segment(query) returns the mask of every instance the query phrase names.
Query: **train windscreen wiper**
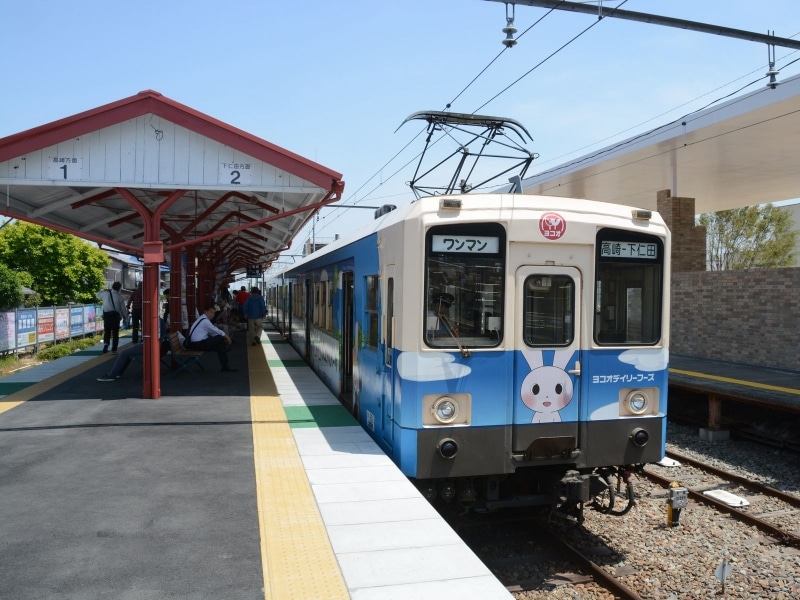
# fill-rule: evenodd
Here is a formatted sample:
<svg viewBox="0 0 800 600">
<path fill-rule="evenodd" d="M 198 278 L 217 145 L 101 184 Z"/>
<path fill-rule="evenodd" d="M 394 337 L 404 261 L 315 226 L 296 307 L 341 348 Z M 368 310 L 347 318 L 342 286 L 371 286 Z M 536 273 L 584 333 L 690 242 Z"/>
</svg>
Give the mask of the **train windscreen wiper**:
<svg viewBox="0 0 800 600">
<path fill-rule="evenodd" d="M 470 350 L 464 346 L 461 342 L 460 337 L 444 314 L 439 314 L 438 317 L 444 325 L 446 330 L 455 342 L 459 349 L 462 358 L 470 358 L 471 354 Z"/>
</svg>

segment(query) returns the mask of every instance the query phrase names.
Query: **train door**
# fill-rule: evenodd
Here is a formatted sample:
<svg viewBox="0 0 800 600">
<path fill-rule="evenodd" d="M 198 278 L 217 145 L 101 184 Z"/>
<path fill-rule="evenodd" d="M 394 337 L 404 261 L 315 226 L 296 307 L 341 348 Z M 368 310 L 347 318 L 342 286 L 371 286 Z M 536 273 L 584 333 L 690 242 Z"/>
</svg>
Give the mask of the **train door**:
<svg viewBox="0 0 800 600">
<path fill-rule="evenodd" d="M 304 356 L 307 361 L 311 363 L 311 327 L 313 316 L 313 312 L 314 300 L 313 296 L 314 292 L 312 282 L 311 280 L 305 280 L 305 295 L 304 318 L 305 337 Z"/>
<path fill-rule="evenodd" d="M 292 340 L 292 331 L 294 316 L 294 312 L 296 289 L 296 285 L 294 282 L 287 284 L 286 291 L 286 302 L 284 316 L 284 327 L 283 334 L 288 340 Z"/>
<path fill-rule="evenodd" d="M 514 339 L 518 352 L 515 362 L 515 383 L 520 389 L 515 390 L 513 448 L 515 453 L 525 453 L 534 458 L 545 458 L 569 456 L 579 448 L 580 386 L 579 382 L 581 354 L 581 272 L 574 267 L 530 266 L 519 267 L 516 273 L 515 320 L 518 324 Z"/>
<path fill-rule="evenodd" d="M 383 366 L 384 372 L 382 380 L 382 428 L 384 440 L 391 446 L 393 442 L 393 419 L 395 379 L 395 370 L 393 349 L 395 344 L 395 300 L 394 296 L 395 270 L 395 265 L 387 265 L 384 269 L 384 275 L 381 280 L 382 286 L 382 304 Z"/>
<path fill-rule="evenodd" d="M 291 302 L 290 295 L 291 285 L 287 283 L 284 283 L 280 286 L 281 294 L 280 300 L 281 306 L 279 317 L 281 320 L 281 334 L 288 337 L 290 333 L 290 326 L 289 321 L 291 310 Z"/>
<path fill-rule="evenodd" d="M 342 313 L 341 317 L 342 329 L 342 346 L 341 399 L 353 412 L 358 419 L 356 398 L 354 393 L 353 378 L 354 353 L 358 350 L 355 342 L 353 297 L 354 291 L 354 278 L 352 272 L 345 272 L 341 274 L 342 280 Z"/>
</svg>

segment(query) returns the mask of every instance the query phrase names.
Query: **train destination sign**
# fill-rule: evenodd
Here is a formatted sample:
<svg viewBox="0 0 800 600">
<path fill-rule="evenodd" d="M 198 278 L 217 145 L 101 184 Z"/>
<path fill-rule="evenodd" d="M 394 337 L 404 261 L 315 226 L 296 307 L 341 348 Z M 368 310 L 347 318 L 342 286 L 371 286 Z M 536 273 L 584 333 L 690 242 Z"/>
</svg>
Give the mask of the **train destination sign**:
<svg viewBox="0 0 800 600">
<path fill-rule="evenodd" d="M 468 235 L 464 236 L 452 235 L 432 235 L 432 246 L 431 250 L 435 252 L 458 253 L 487 254 L 495 254 L 499 252 L 499 237 L 495 236 L 472 236 Z"/>
<path fill-rule="evenodd" d="M 627 258 L 650 259 L 654 260 L 658 258 L 657 248 L 657 244 L 653 243 L 610 241 L 602 241 L 600 247 L 600 256 L 614 258 Z"/>
</svg>

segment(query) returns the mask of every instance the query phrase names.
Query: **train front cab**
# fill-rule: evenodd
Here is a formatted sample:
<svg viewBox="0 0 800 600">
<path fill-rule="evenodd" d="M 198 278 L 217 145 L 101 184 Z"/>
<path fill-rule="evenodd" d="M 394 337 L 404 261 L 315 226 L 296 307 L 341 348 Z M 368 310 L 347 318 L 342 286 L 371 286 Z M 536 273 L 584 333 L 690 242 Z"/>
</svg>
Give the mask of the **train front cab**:
<svg viewBox="0 0 800 600">
<path fill-rule="evenodd" d="M 632 503 L 631 470 L 663 458 L 666 419 L 668 286 L 665 244 L 668 234 L 663 226 L 658 235 L 626 229 L 585 225 L 592 243 L 553 245 L 547 249 L 510 243 L 508 257 L 497 255 L 508 275 L 505 285 L 486 280 L 471 288 L 494 291 L 491 324 L 496 327 L 496 346 L 508 349 L 504 352 L 474 345 L 477 340 L 456 332 L 445 342 L 456 357 L 447 368 L 470 373 L 441 394 L 423 394 L 423 424 L 416 438 L 416 481 L 427 496 L 476 498 L 487 509 L 530 504 L 582 504 L 595 497 L 606 497 L 605 509 L 613 513 L 613 484 L 629 495 L 624 513 Z M 446 270 L 449 262 L 463 270 L 464 257 L 433 249 L 429 231 L 426 260 L 426 297 L 447 284 L 452 301 L 450 317 L 457 329 L 465 307 L 476 299 L 452 283 L 457 277 Z M 473 225 L 461 236 L 484 241 L 493 235 L 480 236 Z M 459 236 L 453 226 L 446 230 L 450 239 Z M 502 288 L 512 303 L 497 294 Z M 461 416 L 446 423 L 453 413 Z"/>
</svg>

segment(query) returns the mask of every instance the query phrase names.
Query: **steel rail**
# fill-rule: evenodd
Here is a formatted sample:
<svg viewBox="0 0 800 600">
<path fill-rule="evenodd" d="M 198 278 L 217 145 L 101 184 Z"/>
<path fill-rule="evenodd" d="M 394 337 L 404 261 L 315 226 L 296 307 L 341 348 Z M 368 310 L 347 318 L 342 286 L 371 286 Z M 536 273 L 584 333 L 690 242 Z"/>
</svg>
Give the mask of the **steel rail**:
<svg viewBox="0 0 800 600">
<path fill-rule="evenodd" d="M 582 553 L 568 542 L 552 531 L 544 527 L 539 527 L 539 532 L 546 535 L 550 541 L 588 572 L 589 572 L 597 584 L 606 589 L 617 596 L 622 600 L 643 600 L 642 597 L 628 587 L 618 579 L 608 572 Z"/>
<path fill-rule="evenodd" d="M 795 507 L 800 508 L 800 497 L 780 490 L 760 482 L 751 480 L 739 475 L 703 463 L 688 456 L 672 451 L 667 451 L 666 455 L 671 458 L 683 463 L 705 471 L 755 490 L 769 496 L 774 496 Z"/>
</svg>

